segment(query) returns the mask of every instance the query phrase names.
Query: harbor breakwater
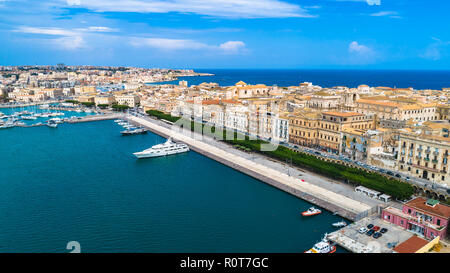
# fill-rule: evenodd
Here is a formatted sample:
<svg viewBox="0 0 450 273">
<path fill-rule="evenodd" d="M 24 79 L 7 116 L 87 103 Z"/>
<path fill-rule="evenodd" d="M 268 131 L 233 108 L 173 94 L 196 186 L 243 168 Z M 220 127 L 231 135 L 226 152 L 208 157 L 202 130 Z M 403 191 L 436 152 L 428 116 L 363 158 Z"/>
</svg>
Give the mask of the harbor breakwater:
<svg viewBox="0 0 450 273">
<path fill-rule="evenodd" d="M 190 136 L 190 132 L 179 132 L 164 127 L 160 125 L 156 121 L 133 116 L 127 116 L 126 119 L 131 122 L 139 124 L 146 127 L 154 133 L 167 138 L 171 137 L 175 140 L 181 141 L 189 145 L 191 149 L 205 156 L 266 183 L 277 188 L 309 202 L 335 213 L 350 220 L 355 221 L 368 214 L 376 209 L 364 203 L 349 198 L 326 189 L 301 180 L 241 157 L 201 141 Z"/>
</svg>

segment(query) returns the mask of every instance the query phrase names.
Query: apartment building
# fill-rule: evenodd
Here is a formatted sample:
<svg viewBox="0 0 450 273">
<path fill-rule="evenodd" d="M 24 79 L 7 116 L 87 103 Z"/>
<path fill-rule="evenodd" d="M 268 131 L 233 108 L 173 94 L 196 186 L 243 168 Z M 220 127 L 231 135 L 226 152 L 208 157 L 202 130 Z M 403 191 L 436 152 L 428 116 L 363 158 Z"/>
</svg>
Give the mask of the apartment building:
<svg viewBox="0 0 450 273">
<path fill-rule="evenodd" d="M 370 115 L 366 115 L 354 112 L 341 112 L 337 111 L 325 112 L 316 111 L 311 109 L 306 109 L 294 113 L 289 116 L 290 123 L 289 124 L 289 138 L 291 143 L 306 146 L 318 148 L 328 152 L 339 154 L 340 153 L 342 140 L 341 133 L 344 129 L 349 128 L 363 130 L 375 129 L 374 117 Z"/>
<path fill-rule="evenodd" d="M 140 97 L 135 95 L 116 95 L 115 98 L 116 102 L 120 105 L 126 105 L 132 108 L 136 107 L 140 102 Z"/>
<path fill-rule="evenodd" d="M 450 139 L 449 135 L 450 123 L 446 121 L 435 121 L 433 122 L 427 122 L 424 126 L 419 129 L 413 130 L 404 130 L 399 133 L 398 164 L 398 171 L 406 173 L 410 176 L 426 179 L 438 183 L 450 185 L 449 165 Z"/>
</svg>

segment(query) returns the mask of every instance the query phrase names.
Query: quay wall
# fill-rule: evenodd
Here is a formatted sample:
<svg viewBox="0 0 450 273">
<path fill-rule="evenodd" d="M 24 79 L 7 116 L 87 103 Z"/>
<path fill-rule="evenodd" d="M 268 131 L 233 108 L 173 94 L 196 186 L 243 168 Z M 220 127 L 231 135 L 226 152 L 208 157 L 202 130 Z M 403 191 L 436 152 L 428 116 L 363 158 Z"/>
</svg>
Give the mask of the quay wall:
<svg viewBox="0 0 450 273">
<path fill-rule="evenodd" d="M 372 209 L 371 207 L 363 203 L 306 182 L 301 181 L 285 174 L 253 162 L 244 158 L 235 155 L 218 148 L 182 134 L 158 125 L 151 121 L 132 116 L 127 119 L 133 122 L 138 123 L 146 127 L 151 131 L 166 138 L 171 137 L 176 140 L 180 140 L 189 145 L 192 150 L 257 179 L 286 192 L 337 214 L 345 218 L 353 221 L 358 220 L 359 216 Z"/>
<path fill-rule="evenodd" d="M 76 119 L 67 121 L 67 123 L 76 123 L 87 122 L 96 121 L 107 120 L 123 118 L 122 115 L 118 114 L 107 114 L 103 115 L 95 115 L 82 117 L 81 119 Z"/>
</svg>

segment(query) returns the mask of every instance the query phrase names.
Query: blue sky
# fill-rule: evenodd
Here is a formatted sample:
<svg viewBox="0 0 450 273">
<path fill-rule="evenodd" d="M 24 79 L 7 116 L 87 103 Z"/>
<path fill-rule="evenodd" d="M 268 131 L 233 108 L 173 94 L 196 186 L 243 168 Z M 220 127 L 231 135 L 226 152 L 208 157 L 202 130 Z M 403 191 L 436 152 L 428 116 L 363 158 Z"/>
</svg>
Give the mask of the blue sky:
<svg viewBox="0 0 450 273">
<path fill-rule="evenodd" d="M 37 1 L 19 0 L 0 0 L 0 65 L 51 64 L 62 62 L 69 65 L 115 65 L 178 68 L 302 68 L 385 69 L 450 69 L 450 22 L 448 18 L 450 3 L 444 0 L 225 0 L 41 0 Z"/>
</svg>

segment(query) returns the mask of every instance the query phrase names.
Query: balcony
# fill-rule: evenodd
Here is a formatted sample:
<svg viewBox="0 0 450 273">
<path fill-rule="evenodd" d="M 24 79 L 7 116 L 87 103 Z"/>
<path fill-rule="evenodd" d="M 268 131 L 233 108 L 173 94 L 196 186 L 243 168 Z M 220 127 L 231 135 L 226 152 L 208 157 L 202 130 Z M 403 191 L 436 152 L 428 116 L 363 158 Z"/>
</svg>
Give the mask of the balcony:
<svg viewBox="0 0 450 273">
<path fill-rule="evenodd" d="M 432 162 L 432 163 L 436 163 L 437 165 L 438 161 L 437 159 L 433 159 Z"/>
<path fill-rule="evenodd" d="M 430 158 L 425 157 L 424 160 L 425 161 L 429 162 L 430 160 Z"/>
</svg>

